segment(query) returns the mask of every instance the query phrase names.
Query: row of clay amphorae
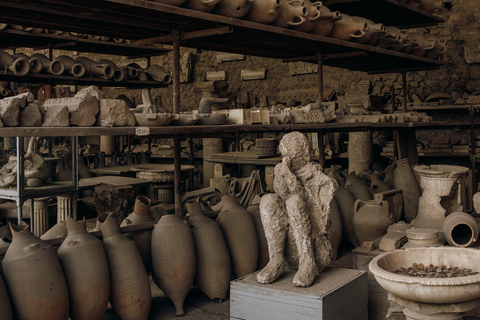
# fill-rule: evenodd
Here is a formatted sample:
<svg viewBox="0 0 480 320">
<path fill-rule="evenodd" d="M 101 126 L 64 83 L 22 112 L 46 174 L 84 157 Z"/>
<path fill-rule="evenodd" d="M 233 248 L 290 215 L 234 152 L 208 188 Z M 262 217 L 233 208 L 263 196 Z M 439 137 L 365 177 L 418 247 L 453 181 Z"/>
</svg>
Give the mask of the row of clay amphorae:
<svg viewBox="0 0 480 320">
<path fill-rule="evenodd" d="M 51 236 L 68 234 L 56 252 L 51 245 L 31 234 L 29 226 L 22 222 L 19 226 L 11 225 L 13 237 L 2 264 L 6 286 L 0 276 L 0 303 L 3 319 L 61 320 L 72 319 L 103 319 L 109 301 L 117 315 L 122 319 L 140 320 L 148 318 L 151 302 L 151 290 L 147 272 L 151 270 L 156 283 L 173 302 L 178 316 L 184 314 L 183 302 L 194 282 L 209 298 L 222 300 L 226 299 L 232 274 L 236 277 L 243 276 L 265 266 L 268 261 L 268 252 L 262 227 L 257 224 L 259 220 L 258 206 L 249 206 L 250 212 L 239 205 L 234 196 L 223 196 L 223 208 L 216 221 L 204 216 L 199 202 L 188 204 L 189 224 L 177 215 L 163 215 L 153 229 L 129 234 L 121 234 L 113 214 L 102 214 L 97 221 L 97 228 L 102 229 L 103 243 L 85 230 L 85 225 L 70 218 L 65 222 L 57 224 L 56 232 L 49 232 Z M 140 195 L 136 200 L 134 212 L 122 221 L 121 227 L 154 221 L 149 213 L 150 199 Z"/>
</svg>

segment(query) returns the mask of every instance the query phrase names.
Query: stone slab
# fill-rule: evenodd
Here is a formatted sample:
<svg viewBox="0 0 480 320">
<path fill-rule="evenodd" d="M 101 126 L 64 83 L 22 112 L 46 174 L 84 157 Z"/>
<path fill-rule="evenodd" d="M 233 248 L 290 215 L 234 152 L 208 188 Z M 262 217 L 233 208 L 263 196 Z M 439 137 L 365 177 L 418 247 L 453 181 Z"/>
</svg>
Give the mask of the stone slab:
<svg viewBox="0 0 480 320">
<path fill-rule="evenodd" d="M 75 126 L 90 126 L 94 125 L 96 121 L 96 117 L 99 111 L 99 106 L 98 99 L 94 96 L 87 96 L 83 97 L 79 97 L 57 98 L 49 99 L 45 101 L 44 106 L 47 110 L 50 108 L 56 108 L 66 106 L 68 107 L 70 115 L 70 125 Z"/>
<path fill-rule="evenodd" d="M 331 320 L 367 320 L 367 280 L 365 272 L 357 270 L 338 268 L 327 268 L 318 276 L 312 286 L 305 288 L 294 287 L 292 280 L 295 274 L 295 270 L 286 271 L 282 277 L 273 283 L 269 284 L 261 284 L 256 281 L 256 273 L 231 281 L 230 298 L 230 319 L 235 320 L 296 320 L 320 319 Z"/>
</svg>

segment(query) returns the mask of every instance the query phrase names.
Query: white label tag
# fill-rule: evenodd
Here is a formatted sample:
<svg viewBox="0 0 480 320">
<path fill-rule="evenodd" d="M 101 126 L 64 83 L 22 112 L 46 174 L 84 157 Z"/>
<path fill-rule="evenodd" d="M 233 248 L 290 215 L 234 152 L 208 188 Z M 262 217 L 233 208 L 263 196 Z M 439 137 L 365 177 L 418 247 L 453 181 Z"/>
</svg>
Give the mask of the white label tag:
<svg viewBox="0 0 480 320">
<path fill-rule="evenodd" d="M 138 136 L 146 136 L 150 134 L 150 132 L 149 127 L 137 127 L 135 133 Z"/>
</svg>

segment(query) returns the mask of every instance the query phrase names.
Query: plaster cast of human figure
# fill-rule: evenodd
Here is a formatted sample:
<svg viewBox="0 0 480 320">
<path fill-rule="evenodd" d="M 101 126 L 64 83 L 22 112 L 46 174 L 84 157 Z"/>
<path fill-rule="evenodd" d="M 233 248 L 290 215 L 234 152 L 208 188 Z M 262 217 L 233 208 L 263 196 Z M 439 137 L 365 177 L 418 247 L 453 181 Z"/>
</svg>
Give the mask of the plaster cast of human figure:
<svg viewBox="0 0 480 320">
<path fill-rule="evenodd" d="M 278 146 L 283 158 L 281 162 L 274 167 L 274 187 L 275 193 L 264 195 L 260 203 L 260 212 L 268 244 L 270 260 L 266 267 L 257 274 L 257 281 L 261 283 L 271 283 L 281 276 L 287 264 L 292 268 L 298 268 L 293 281 L 295 286 L 308 287 L 313 283 L 315 276 L 325 268 L 331 261 L 333 253 L 329 237 L 329 220 L 330 204 L 337 186 L 335 181 L 323 173 L 322 166 L 311 160 L 308 141 L 303 133 L 294 132 L 284 135 Z"/>
</svg>

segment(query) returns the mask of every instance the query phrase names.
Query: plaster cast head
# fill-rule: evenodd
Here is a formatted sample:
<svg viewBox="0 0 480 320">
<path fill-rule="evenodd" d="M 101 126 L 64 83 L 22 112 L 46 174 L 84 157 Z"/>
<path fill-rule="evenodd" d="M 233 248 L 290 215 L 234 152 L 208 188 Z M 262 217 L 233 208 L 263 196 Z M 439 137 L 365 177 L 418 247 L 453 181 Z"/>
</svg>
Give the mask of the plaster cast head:
<svg viewBox="0 0 480 320">
<path fill-rule="evenodd" d="M 302 163 L 304 164 L 310 161 L 310 152 L 309 148 L 308 141 L 305 135 L 299 132 L 295 131 L 284 135 L 279 144 L 279 150 L 283 158 L 288 162 L 293 164 L 298 163 Z"/>
</svg>

